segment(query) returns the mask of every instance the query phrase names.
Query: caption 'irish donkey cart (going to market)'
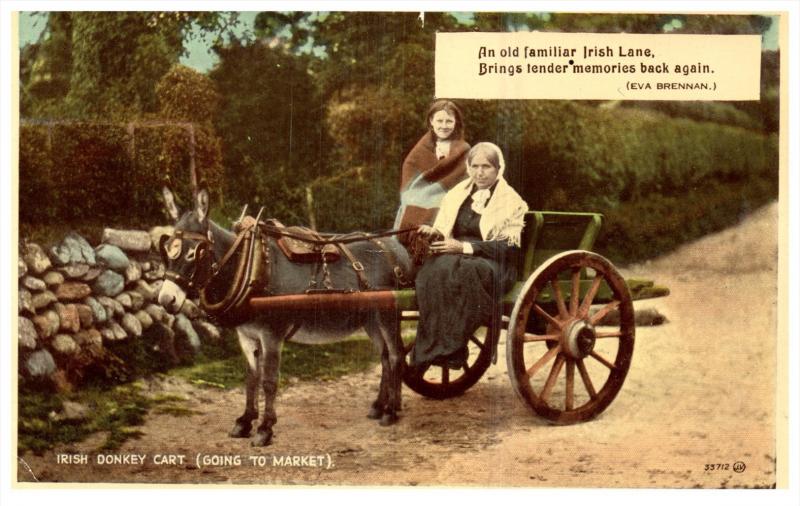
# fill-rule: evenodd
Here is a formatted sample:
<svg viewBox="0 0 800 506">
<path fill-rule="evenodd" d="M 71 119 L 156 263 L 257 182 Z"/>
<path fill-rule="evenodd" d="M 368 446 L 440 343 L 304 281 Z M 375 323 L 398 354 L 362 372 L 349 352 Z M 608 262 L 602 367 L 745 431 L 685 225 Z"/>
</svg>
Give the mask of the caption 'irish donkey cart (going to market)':
<svg viewBox="0 0 800 506">
<path fill-rule="evenodd" d="M 530 211 L 526 216 L 519 280 L 503 299 L 502 321 L 481 328 L 469 339 L 467 363 L 457 371 L 437 364 L 422 370 L 405 366 L 415 342 L 409 328 L 418 318 L 415 291 L 409 286 L 412 267 L 407 251 L 388 233 L 327 235 L 296 227 L 284 227 L 274 220 L 253 219 L 235 235 L 208 220 L 208 195 L 203 190 L 196 195 L 195 209 L 180 216 L 171 193 L 165 189 L 166 206 L 176 223 L 173 235 L 162 237 L 161 248 L 168 272 L 158 300 L 168 309 L 177 312 L 188 294 L 198 296 L 204 311 L 224 324 L 236 325 L 241 346 L 249 366 L 245 412 L 236 420 L 230 436 L 246 438 L 259 415 L 258 389 L 264 390 L 266 400 L 253 445 L 269 445 L 276 417 L 273 402 L 276 394 L 281 345 L 289 339 L 322 341 L 341 338 L 363 327 L 381 352 L 382 372 L 378 395 L 367 415 L 386 425 L 396 422 L 400 404 L 401 382 L 425 397 L 443 399 L 460 395 L 476 383 L 495 360 L 502 330 L 506 329 L 506 357 L 510 381 L 516 393 L 532 411 L 554 423 L 566 424 L 590 420 L 605 410 L 620 391 L 631 363 L 635 339 L 634 300 L 665 296 L 669 291 L 646 280 L 625 280 L 607 259 L 590 251 L 601 226 L 601 214 Z"/>
</svg>

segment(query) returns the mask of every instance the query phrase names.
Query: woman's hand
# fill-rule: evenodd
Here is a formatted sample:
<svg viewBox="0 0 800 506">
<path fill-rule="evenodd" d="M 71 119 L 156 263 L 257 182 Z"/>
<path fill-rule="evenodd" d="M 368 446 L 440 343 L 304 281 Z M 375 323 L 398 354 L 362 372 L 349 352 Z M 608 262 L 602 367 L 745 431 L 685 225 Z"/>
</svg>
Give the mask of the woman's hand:
<svg viewBox="0 0 800 506">
<path fill-rule="evenodd" d="M 439 232 L 431 226 L 423 224 L 424 225 L 420 225 L 416 232 L 427 237 L 431 237 Z"/>
<path fill-rule="evenodd" d="M 461 253 L 463 252 L 463 243 L 455 239 L 445 239 L 445 240 L 433 242 L 431 245 L 431 250 L 436 254 Z"/>
</svg>

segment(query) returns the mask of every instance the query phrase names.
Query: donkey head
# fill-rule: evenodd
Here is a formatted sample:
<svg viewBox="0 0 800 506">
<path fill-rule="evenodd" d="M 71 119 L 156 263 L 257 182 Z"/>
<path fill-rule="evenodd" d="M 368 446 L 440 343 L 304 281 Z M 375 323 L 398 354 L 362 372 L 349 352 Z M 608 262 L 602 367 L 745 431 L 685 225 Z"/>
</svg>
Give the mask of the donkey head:
<svg viewBox="0 0 800 506">
<path fill-rule="evenodd" d="M 172 236 L 162 235 L 158 246 L 166 268 L 165 279 L 158 297 L 159 303 L 172 313 L 178 312 L 186 298 L 187 292 L 193 295 L 207 283 L 212 276 L 215 262 L 214 253 L 214 239 L 209 228 L 208 215 L 209 197 L 205 189 L 195 195 L 195 208 L 180 215 L 172 193 L 165 187 L 162 192 L 169 217 L 176 221 L 175 230 Z"/>
</svg>

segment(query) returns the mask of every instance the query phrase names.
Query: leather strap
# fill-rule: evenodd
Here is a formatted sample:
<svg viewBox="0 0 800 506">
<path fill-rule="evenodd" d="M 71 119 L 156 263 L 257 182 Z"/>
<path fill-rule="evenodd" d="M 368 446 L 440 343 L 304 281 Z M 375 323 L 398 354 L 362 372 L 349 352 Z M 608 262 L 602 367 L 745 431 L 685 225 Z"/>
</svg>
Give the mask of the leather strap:
<svg viewBox="0 0 800 506">
<path fill-rule="evenodd" d="M 345 244 L 336 242 L 335 245 L 349 261 L 358 278 L 360 290 L 370 290 L 370 286 L 364 273 L 364 267 L 362 263 L 356 259 L 349 248 Z"/>
<path fill-rule="evenodd" d="M 409 286 L 410 285 L 401 266 L 399 264 L 396 256 L 392 250 L 384 245 L 382 240 L 374 238 L 368 239 L 379 248 L 383 253 L 389 264 L 392 268 L 396 281 L 399 287 Z"/>
</svg>

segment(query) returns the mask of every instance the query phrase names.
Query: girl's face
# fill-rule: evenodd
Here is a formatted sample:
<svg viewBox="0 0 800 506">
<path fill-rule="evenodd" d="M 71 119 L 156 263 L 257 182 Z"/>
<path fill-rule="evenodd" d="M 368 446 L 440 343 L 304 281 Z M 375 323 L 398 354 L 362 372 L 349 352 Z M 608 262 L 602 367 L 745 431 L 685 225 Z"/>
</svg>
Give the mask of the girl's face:
<svg viewBox="0 0 800 506">
<path fill-rule="evenodd" d="M 455 129 L 456 125 L 456 121 L 455 116 L 444 110 L 439 110 L 430 118 L 430 124 L 433 132 L 439 140 L 446 140 L 451 136 Z"/>
<path fill-rule="evenodd" d="M 477 188 L 480 190 L 489 188 L 495 181 L 497 179 L 499 170 L 488 159 L 484 153 L 479 152 L 475 154 L 470 162 L 470 171 Z"/>
</svg>

